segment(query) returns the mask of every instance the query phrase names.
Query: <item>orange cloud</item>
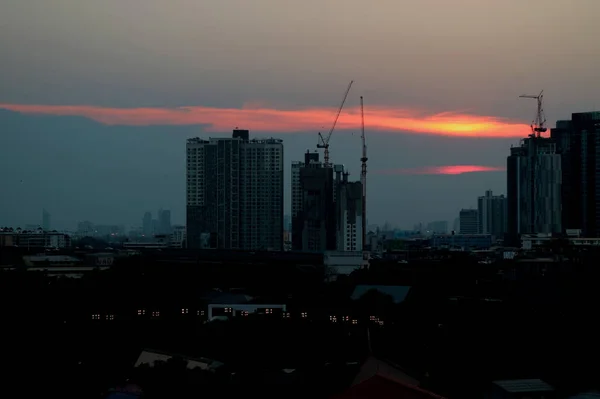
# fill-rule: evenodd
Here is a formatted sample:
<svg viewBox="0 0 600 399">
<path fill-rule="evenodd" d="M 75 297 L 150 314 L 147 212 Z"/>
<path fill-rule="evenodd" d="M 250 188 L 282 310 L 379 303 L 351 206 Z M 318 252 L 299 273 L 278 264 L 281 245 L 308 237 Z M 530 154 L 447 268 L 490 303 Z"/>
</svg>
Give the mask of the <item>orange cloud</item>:
<svg viewBox="0 0 600 399">
<path fill-rule="evenodd" d="M 213 132 L 229 131 L 237 126 L 255 131 L 275 133 L 328 130 L 336 110 L 327 108 L 310 108 L 290 110 L 270 108 L 259 102 L 249 103 L 240 109 L 234 108 L 216 108 L 196 106 L 190 106 L 174 108 L 111 108 L 88 106 L 0 104 L 0 108 L 30 114 L 42 114 L 83 116 L 108 125 L 208 125 L 207 130 Z M 393 131 L 400 131 L 451 136 L 474 137 L 522 137 L 529 132 L 529 125 L 518 122 L 512 122 L 501 118 L 449 112 L 430 114 L 408 109 L 371 106 L 365 110 L 365 117 L 368 130 Z M 358 130 L 360 125 L 360 108 L 348 108 L 341 114 L 336 129 Z"/>
<path fill-rule="evenodd" d="M 466 173 L 485 172 L 494 172 L 505 171 L 505 168 L 501 167 L 495 167 L 475 165 L 450 165 L 446 166 L 438 166 L 424 167 L 401 169 L 393 169 L 376 171 L 375 174 L 394 175 L 457 175 Z"/>
</svg>

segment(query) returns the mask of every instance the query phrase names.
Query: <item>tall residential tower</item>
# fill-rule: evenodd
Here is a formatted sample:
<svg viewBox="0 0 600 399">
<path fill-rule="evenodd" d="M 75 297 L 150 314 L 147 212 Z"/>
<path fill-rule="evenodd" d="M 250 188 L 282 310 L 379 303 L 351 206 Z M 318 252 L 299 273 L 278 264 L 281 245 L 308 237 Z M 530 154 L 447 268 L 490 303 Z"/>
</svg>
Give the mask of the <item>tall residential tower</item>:
<svg viewBox="0 0 600 399">
<path fill-rule="evenodd" d="M 188 247 L 193 248 L 242 249 L 247 250 L 283 250 L 283 148 L 282 139 L 249 139 L 249 131 L 235 129 L 232 138 L 224 138 L 205 140 L 197 138 L 189 139 L 187 143 L 187 229 Z"/>
<path fill-rule="evenodd" d="M 520 146 L 511 148 L 511 154 L 507 159 L 507 231 L 513 241 L 521 234 L 561 233 L 562 229 L 561 220 L 561 185 L 562 181 L 561 168 L 561 157 L 556 151 L 556 143 L 551 139 L 532 135 L 527 138 L 523 139 Z"/>
<path fill-rule="evenodd" d="M 595 112 L 573 113 L 571 120 L 557 121 L 556 128 L 551 129 L 551 136 L 556 142 L 557 150 L 561 157 L 562 167 L 562 225 L 564 229 L 573 229 L 582 230 L 585 237 L 600 237 L 600 111 Z"/>
</svg>

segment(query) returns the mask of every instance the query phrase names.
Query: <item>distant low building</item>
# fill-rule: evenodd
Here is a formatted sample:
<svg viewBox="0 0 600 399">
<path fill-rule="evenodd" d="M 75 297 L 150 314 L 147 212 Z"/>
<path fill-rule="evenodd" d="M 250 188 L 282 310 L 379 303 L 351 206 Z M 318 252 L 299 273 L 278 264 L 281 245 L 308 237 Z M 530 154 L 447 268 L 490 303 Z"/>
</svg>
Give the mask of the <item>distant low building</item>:
<svg viewBox="0 0 600 399">
<path fill-rule="evenodd" d="M 363 268 L 368 268 L 369 262 L 369 258 L 365 259 L 364 253 L 361 251 L 326 251 L 324 254 L 324 266 L 329 269 L 332 275 L 349 275 L 354 271 Z"/>
<path fill-rule="evenodd" d="M 187 228 L 184 226 L 177 225 L 172 227 L 171 240 L 171 242 L 172 246 L 181 248 L 185 247 L 187 238 L 186 229 Z"/>
<path fill-rule="evenodd" d="M 459 214 L 459 226 L 460 234 L 466 235 L 477 234 L 478 232 L 478 211 L 475 209 L 462 209 Z"/>
<path fill-rule="evenodd" d="M 40 228 L 36 230 L 23 230 L 19 228 L 15 229 L 11 228 L 0 229 L 0 247 L 7 247 L 11 246 L 35 248 L 57 248 L 55 249 L 67 248 L 71 246 L 71 240 L 69 235 L 54 231 L 45 231 Z"/>
<path fill-rule="evenodd" d="M 273 304 L 241 303 L 239 304 L 208 304 L 208 320 L 211 321 L 215 320 L 234 318 L 239 316 L 243 317 L 252 314 L 279 315 L 286 312 L 287 308 L 285 304 Z"/>
<path fill-rule="evenodd" d="M 493 242 L 492 235 L 488 234 L 448 234 L 444 235 L 433 235 L 431 246 L 435 248 L 443 248 L 467 250 L 474 249 L 489 249 L 492 245 Z"/>
</svg>

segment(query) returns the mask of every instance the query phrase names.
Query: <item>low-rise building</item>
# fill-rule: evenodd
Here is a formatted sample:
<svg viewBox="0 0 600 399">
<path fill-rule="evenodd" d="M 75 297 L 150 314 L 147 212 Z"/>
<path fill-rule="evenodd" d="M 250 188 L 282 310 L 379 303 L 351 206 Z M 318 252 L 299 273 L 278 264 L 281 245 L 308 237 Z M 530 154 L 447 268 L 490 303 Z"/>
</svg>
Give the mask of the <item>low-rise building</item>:
<svg viewBox="0 0 600 399">
<path fill-rule="evenodd" d="M 325 268 L 330 272 L 330 276 L 341 275 L 349 275 L 354 271 L 363 268 L 368 268 L 369 264 L 369 259 L 363 251 L 325 251 L 323 260 Z"/>
<path fill-rule="evenodd" d="M 431 244 L 433 248 L 443 248 L 467 250 L 476 249 L 489 249 L 492 245 L 493 240 L 491 234 L 447 234 L 445 235 L 433 235 Z"/>
<path fill-rule="evenodd" d="M 11 246 L 35 248 L 67 248 L 71 246 L 71 239 L 69 235 L 55 231 L 45 231 L 40 228 L 36 230 L 23 230 L 19 228 L 15 229 L 11 228 L 2 228 L 0 231 L 0 247 L 7 247 Z"/>
</svg>

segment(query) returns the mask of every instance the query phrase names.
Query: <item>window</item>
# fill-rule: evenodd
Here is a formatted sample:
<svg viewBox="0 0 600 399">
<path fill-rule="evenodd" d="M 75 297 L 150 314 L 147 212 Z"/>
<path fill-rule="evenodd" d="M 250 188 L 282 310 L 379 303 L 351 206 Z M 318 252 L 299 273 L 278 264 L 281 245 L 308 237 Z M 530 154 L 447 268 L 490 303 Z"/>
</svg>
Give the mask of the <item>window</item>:
<svg viewBox="0 0 600 399">
<path fill-rule="evenodd" d="M 92 320 L 100 320 L 100 314 L 92 314 Z"/>
<path fill-rule="evenodd" d="M 185 308 L 182 308 L 181 310 L 181 314 L 187 314 L 189 313 L 189 309 Z"/>
<path fill-rule="evenodd" d="M 106 320 L 110 321 L 114 320 L 114 315 L 110 314 L 108 315 L 106 315 Z"/>
<path fill-rule="evenodd" d="M 247 317 L 249 314 L 249 312 L 247 311 L 243 311 L 242 314 L 242 316 Z"/>
<path fill-rule="evenodd" d="M 302 312 L 301 315 L 302 318 L 307 318 L 308 316 L 307 317 L 307 312 Z"/>
<path fill-rule="evenodd" d="M 232 313 L 232 308 L 228 307 L 226 307 L 225 309 L 224 307 L 224 312 L 227 313 Z"/>
<path fill-rule="evenodd" d="M 284 312 L 282 315 L 283 318 L 289 319 L 290 317 L 290 313 Z"/>
<path fill-rule="evenodd" d="M 370 321 L 375 321 L 376 320 L 376 316 L 370 316 Z"/>
<path fill-rule="evenodd" d="M 140 316 L 141 316 L 145 315 L 146 311 L 145 313 L 145 309 L 138 309 L 137 311 L 137 315 Z"/>
<path fill-rule="evenodd" d="M 271 314 L 273 313 L 273 309 L 266 309 L 265 312 L 267 314 Z"/>
<path fill-rule="evenodd" d="M 201 310 L 197 311 L 197 315 L 200 316 L 204 316 L 205 314 L 206 313 L 202 310 L 203 311 L 199 311 Z"/>
<path fill-rule="evenodd" d="M 152 313 L 152 317 L 160 317 L 160 311 L 153 311 Z"/>
<path fill-rule="evenodd" d="M 352 323 L 353 325 L 357 325 L 358 324 L 358 320 L 356 319 L 352 319 Z"/>
</svg>

